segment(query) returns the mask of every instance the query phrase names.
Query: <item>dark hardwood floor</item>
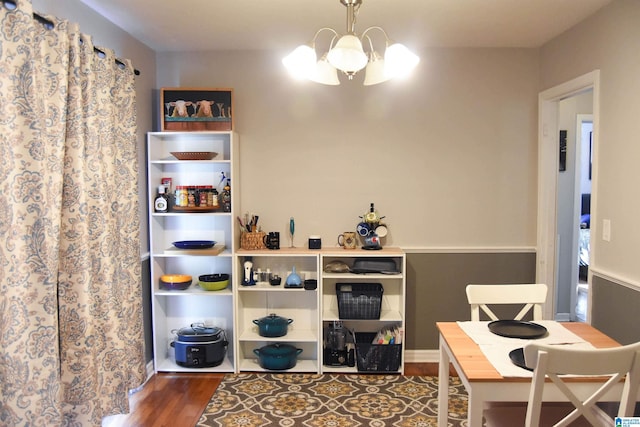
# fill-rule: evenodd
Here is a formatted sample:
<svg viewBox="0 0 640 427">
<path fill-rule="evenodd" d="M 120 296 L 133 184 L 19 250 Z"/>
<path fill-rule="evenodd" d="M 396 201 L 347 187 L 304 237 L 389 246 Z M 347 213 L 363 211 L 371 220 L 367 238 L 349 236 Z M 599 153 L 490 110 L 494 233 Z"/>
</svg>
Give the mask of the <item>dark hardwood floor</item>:
<svg viewBox="0 0 640 427">
<path fill-rule="evenodd" d="M 142 388 L 130 396 L 130 405 L 131 411 L 129 415 L 112 417 L 103 423 L 103 427 L 193 427 L 197 422 L 201 414 L 224 376 L 224 374 L 200 373 L 179 374 L 175 373 L 162 373 L 152 376 Z M 437 376 L 438 372 L 438 363 L 406 363 L 405 368 L 405 375 Z"/>
</svg>

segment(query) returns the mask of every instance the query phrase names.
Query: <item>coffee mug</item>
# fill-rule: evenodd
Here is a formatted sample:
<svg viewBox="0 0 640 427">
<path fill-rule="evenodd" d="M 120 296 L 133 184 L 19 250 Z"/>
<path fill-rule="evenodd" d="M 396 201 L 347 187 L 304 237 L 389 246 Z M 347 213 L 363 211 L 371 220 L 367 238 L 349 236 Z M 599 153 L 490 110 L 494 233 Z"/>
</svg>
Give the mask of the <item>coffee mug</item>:
<svg viewBox="0 0 640 427">
<path fill-rule="evenodd" d="M 265 246 L 269 249 L 279 249 L 280 243 L 280 241 L 279 232 L 269 232 L 268 234 L 264 236 L 264 242 Z"/>
<path fill-rule="evenodd" d="M 373 233 L 368 236 L 364 238 L 364 246 L 370 249 L 375 248 L 381 248 L 381 244 L 380 239 L 378 235 L 374 233 Z"/>
<path fill-rule="evenodd" d="M 375 228 L 375 234 L 376 234 L 381 238 L 387 236 L 388 231 L 386 226 L 381 224 Z"/>
<path fill-rule="evenodd" d="M 344 232 L 338 236 L 338 244 L 344 248 L 345 249 L 355 249 L 356 247 L 356 233 L 354 232 Z"/>
<path fill-rule="evenodd" d="M 370 233 L 371 229 L 369 224 L 365 222 L 362 222 L 357 225 L 356 229 L 359 235 L 363 237 L 367 236 Z"/>
</svg>

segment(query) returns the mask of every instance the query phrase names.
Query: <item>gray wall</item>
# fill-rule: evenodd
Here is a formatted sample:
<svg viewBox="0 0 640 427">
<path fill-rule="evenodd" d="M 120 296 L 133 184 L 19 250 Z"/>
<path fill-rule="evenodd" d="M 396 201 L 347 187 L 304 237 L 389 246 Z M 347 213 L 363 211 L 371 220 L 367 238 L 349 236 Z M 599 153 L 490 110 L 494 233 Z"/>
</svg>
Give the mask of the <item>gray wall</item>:
<svg viewBox="0 0 640 427">
<path fill-rule="evenodd" d="M 470 309 L 466 299 L 465 288 L 467 284 L 535 283 L 535 253 L 426 253 L 420 254 L 412 253 L 407 255 L 407 293 L 406 348 L 412 350 L 432 350 L 438 348 L 438 335 L 435 323 L 439 321 L 447 321 L 470 320 Z M 503 311 L 495 310 L 499 316 L 512 316 L 518 313 L 507 306 Z"/>
<path fill-rule="evenodd" d="M 592 324 L 605 333 L 623 344 L 629 344 L 640 341 L 640 328 L 638 328 L 638 307 L 640 307 L 640 292 L 636 289 L 630 288 L 622 284 L 595 276 L 592 284 L 594 301 L 592 315 Z"/>
</svg>

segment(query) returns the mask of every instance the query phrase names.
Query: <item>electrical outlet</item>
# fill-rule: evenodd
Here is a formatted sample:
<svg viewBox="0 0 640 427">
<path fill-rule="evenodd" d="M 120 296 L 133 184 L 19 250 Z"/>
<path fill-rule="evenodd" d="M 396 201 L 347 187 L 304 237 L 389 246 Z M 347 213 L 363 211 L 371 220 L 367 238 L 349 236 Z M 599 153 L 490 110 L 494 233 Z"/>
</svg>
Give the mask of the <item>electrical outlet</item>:
<svg viewBox="0 0 640 427">
<path fill-rule="evenodd" d="M 603 219 L 603 223 L 602 238 L 605 241 L 610 241 L 611 237 L 611 223 L 609 219 Z"/>
</svg>

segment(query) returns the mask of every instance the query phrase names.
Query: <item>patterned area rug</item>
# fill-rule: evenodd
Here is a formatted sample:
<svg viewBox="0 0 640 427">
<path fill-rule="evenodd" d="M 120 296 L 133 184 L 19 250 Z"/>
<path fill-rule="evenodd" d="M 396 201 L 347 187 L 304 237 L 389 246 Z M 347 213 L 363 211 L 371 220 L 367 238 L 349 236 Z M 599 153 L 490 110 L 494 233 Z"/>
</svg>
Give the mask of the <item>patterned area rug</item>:
<svg viewBox="0 0 640 427">
<path fill-rule="evenodd" d="M 376 427 L 396 426 L 401 427 L 417 427 L 436 426 L 438 409 L 437 396 L 437 378 L 424 376 L 368 375 L 261 374 L 227 374 L 217 389 L 199 420 L 197 427 L 213 426 L 242 427 L 270 426 L 345 427 L 367 426 Z M 450 378 L 449 426 L 466 427 L 467 394 L 457 378 Z"/>
</svg>

